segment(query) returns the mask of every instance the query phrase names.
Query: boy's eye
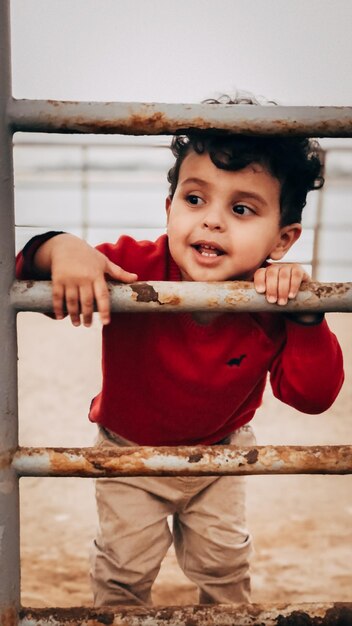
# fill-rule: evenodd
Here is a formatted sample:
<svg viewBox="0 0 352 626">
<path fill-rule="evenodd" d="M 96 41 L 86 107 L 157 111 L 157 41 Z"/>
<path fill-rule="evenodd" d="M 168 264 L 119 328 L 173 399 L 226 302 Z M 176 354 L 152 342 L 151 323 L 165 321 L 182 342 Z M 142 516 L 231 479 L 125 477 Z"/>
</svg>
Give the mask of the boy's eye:
<svg viewBox="0 0 352 626">
<path fill-rule="evenodd" d="M 233 213 L 237 215 L 250 215 L 254 213 L 254 211 L 245 205 L 239 204 L 232 207 L 232 209 Z"/>
<path fill-rule="evenodd" d="M 203 204 L 204 201 L 198 196 L 194 194 L 190 194 L 188 195 L 187 195 L 186 199 L 189 204 L 196 206 Z"/>
</svg>

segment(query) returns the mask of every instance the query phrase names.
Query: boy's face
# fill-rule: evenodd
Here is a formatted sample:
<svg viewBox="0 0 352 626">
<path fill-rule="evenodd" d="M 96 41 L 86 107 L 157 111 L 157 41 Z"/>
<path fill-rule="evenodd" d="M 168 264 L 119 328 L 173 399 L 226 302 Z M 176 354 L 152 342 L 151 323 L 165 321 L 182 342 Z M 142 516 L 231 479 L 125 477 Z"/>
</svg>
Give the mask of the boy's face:
<svg viewBox="0 0 352 626">
<path fill-rule="evenodd" d="M 200 155 L 191 150 L 181 165 L 177 187 L 173 198 L 166 201 L 169 243 L 171 254 L 181 271 L 183 280 L 196 281 L 251 280 L 255 271 L 270 257 L 276 260 L 280 259 L 299 236 L 301 231 L 300 223 L 280 228 L 280 182 L 268 172 L 264 166 L 254 163 L 241 170 L 231 171 L 218 169 L 212 162 L 207 152 Z"/>
</svg>

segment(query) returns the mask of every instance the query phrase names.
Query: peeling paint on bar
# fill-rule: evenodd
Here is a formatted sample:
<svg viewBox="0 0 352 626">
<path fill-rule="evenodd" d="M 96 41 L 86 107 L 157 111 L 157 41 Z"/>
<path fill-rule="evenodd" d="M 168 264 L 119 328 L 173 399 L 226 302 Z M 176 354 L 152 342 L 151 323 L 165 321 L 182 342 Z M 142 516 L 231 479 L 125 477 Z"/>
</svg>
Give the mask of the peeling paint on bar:
<svg viewBox="0 0 352 626">
<path fill-rule="evenodd" d="M 100 609 L 90 609 L 85 607 L 63 608 L 53 609 L 49 608 L 35 609 L 23 608 L 20 612 L 19 626 L 235 626 L 339 626 L 352 626 L 352 603 L 330 603 L 318 604 L 308 603 L 292 605 L 287 604 L 273 605 L 248 604 L 236 605 L 219 605 L 211 606 L 199 605 L 179 607 L 175 606 L 150 608 L 144 607 L 119 607 Z M 7 623 L 3 626 L 14 626 Z"/>
<path fill-rule="evenodd" d="M 19 616 L 17 608 L 13 606 L 1 606 L 0 609 L 0 626 L 18 626 L 19 622 Z"/>
<path fill-rule="evenodd" d="M 51 457 L 49 452 L 46 452 L 44 448 L 41 455 L 36 457 L 35 464 L 37 475 L 41 476 L 45 476 L 47 469 L 51 463 Z M 24 455 L 21 459 L 21 475 L 29 475 L 33 468 L 33 457 L 30 455 L 26 456 Z M 13 466 L 13 459 L 15 458 L 15 454 L 12 458 L 11 463 Z"/>
<path fill-rule="evenodd" d="M 12 459 L 12 466 L 19 476 L 75 476 L 79 477 L 130 476 L 194 476 L 217 475 L 328 474 L 352 474 L 352 446 L 261 446 L 241 448 L 234 446 L 217 446 L 167 447 L 118 447 L 114 450 L 102 447 L 80 448 L 18 448 Z"/>
<path fill-rule="evenodd" d="M 235 133 L 273 135 L 300 135 L 316 137 L 352 137 L 352 107 L 324 106 L 267 106 L 212 104 L 190 104 L 126 102 L 82 102 L 43 100 L 13 99 L 8 102 L 7 113 L 8 122 L 13 131 L 37 132 L 85 133 L 136 135 L 166 135 L 184 132 L 191 129 L 214 130 L 221 130 Z"/>
<path fill-rule="evenodd" d="M 149 458 L 144 461 L 144 465 L 147 470 L 156 471 L 170 471 L 179 473 L 183 470 L 187 470 L 189 463 L 194 462 L 189 458 L 187 459 L 180 457 L 173 456 L 169 457 L 161 453 L 160 455 Z M 204 460 L 206 460 L 206 456 L 204 456 Z"/>
<path fill-rule="evenodd" d="M 170 312 L 203 311 L 242 312 L 247 311 L 256 312 L 265 311 L 290 313 L 305 312 L 352 312 L 352 283 L 324 283 L 312 282 L 303 284 L 295 300 L 291 300 L 284 308 L 267 302 L 264 296 L 256 292 L 252 282 L 227 281 L 223 282 L 187 282 L 150 281 L 125 284 L 109 283 L 112 312 Z M 14 281 L 11 291 L 12 306 L 18 310 L 52 312 L 52 289 L 50 281 Z"/>
</svg>

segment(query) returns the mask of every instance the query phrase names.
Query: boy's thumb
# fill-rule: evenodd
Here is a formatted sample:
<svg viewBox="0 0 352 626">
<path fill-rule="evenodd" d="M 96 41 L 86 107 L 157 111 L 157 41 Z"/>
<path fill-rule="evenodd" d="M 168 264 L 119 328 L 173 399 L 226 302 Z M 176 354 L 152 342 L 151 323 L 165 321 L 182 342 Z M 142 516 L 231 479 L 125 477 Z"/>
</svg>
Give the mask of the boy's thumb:
<svg viewBox="0 0 352 626">
<path fill-rule="evenodd" d="M 138 278 L 137 274 L 129 272 L 123 269 L 119 266 L 109 260 L 107 264 L 107 274 L 112 278 L 119 281 L 128 283 L 129 282 L 135 282 Z"/>
</svg>

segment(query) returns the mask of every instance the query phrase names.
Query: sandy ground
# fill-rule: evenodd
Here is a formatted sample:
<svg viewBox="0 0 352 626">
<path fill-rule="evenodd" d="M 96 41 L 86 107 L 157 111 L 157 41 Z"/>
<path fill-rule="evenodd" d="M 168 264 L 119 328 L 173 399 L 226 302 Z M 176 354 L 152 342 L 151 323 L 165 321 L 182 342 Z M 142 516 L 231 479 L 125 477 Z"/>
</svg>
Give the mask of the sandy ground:
<svg viewBox="0 0 352 626">
<path fill-rule="evenodd" d="M 351 498 L 352 476 L 256 476 L 247 478 L 248 494 L 248 522 L 255 540 L 252 574 L 254 602 L 291 602 L 350 601 L 352 578 L 352 503 Z M 20 441 L 22 445 L 43 446 L 83 446 L 92 444 L 96 429 L 86 418 L 91 397 L 100 389 L 100 329 L 98 323 L 91 329 L 73 329 L 68 321 L 56 322 L 38 314 L 27 313 L 19 316 Z M 26 607 L 91 605 L 88 571 L 88 555 L 95 528 L 96 520 L 92 481 L 88 479 L 27 478 L 21 480 L 21 518 L 22 602 Z M 339 337 L 344 351 L 346 367 L 346 383 L 336 403 L 328 412 L 320 416 L 306 416 L 276 401 L 268 391 L 253 423 L 259 444 L 286 444 L 309 445 L 352 443 L 352 355 L 350 338 L 351 318 L 344 314 L 329 315 L 330 325 Z M 155 604 L 187 604 L 197 602 L 196 590 L 178 568 L 173 551 L 169 550 L 155 585 L 154 600 Z"/>
</svg>

